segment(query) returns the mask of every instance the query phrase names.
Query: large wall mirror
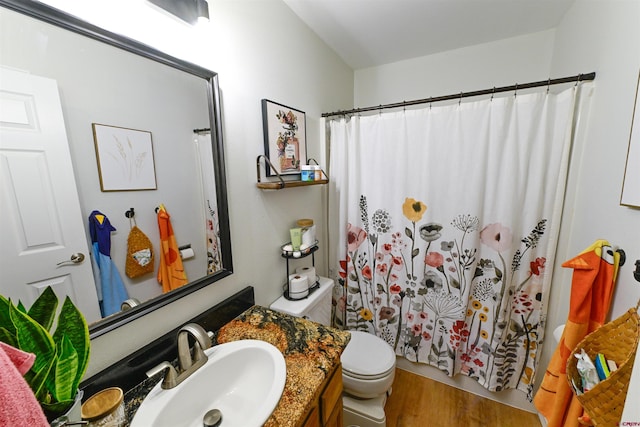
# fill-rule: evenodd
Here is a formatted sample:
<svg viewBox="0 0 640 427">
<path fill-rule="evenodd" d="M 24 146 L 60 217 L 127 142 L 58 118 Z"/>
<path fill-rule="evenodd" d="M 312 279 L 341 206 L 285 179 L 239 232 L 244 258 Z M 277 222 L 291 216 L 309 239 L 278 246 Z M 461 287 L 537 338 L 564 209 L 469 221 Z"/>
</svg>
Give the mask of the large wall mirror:
<svg viewBox="0 0 640 427">
<path fill-rule="evenodd" d="M 24 303 L 28 307 L 47 286 L 52 286 L 61 299 L 67 294 L 80 307 L 89 323 L 92 339 L 233 273 L 223 149 L 220 95 L 216 73 L 165 54 L 140 43 L 102 29 L 46 5 L 34 1 L 0 0 L 0 184 L 1 294 Z M 187 248 L 180 259 L 186 276 L 186 284 L 168 288 L 159 283 L 158 276 L 163 249 L 158 220 L 159 209 L 169 213 L 176 247 Z M 133 254 L 127 239 L 135 226 L 151 240 L 154 268 L 137 277 L 129 277 L 125 259 Z M 95 239 L 90 231 L 90 218 L 108 221 L 116 230 L 106 233 L 110 246 L 108 263 L 118 271 L 123 285 L 105 278 L 104 254 L 95 257 Z M 142 169 L 146 177 L 142 185 L 136 178 Z M 144 250 L 135 257 L 144 264 Z M 107 302 L 118 309 L 105 310 Z"/>
</svg>

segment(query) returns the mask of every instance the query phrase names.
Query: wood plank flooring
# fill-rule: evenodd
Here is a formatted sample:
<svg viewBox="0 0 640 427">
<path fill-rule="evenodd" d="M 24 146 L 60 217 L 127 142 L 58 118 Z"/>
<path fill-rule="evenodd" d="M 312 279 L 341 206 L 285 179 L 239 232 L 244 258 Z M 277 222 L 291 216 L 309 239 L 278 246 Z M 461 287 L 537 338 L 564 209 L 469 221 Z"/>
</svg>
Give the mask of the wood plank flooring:
<svg viewBox="0 0 640 427">
<path fill-rule="evenodd" d="M 528 427 L 540 427 L 541 424 L 537 415 L 490 400 L 412 373 L 401 369 L 397 369 L 391 395 L 388 399 L 385 408 L 387 419 L 387 427 Z"/>
</svg>

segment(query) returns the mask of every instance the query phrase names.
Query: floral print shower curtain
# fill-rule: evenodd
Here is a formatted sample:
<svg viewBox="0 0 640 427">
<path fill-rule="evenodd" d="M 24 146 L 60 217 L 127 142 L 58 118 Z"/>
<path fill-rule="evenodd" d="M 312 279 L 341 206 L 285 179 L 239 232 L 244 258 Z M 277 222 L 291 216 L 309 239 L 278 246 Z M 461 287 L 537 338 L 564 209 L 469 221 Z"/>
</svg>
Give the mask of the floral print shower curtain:
<svg viewBox="0 0 640 427">
<path fill-rule="evenodd" d="M 395 349 L 396 354 L 415 362 L 431 365 L 451 375 L 462 374 L 473 378 L 492 392 L 517 387 L 531 396 L 537 358 L 544 330 L 546 296 L 549 288 L 569 158 L 576 90 L 572 88 L 557 94 L 537 93 L 437 107 L 331 120 L 330 125 L 330 246 L 338 249 L 330 255 L 330 271 L 336 282 L 334 319 L 338 326 L 375 333 Z"/>
<path fill-rule="evenodd" d="M 218 271 L 222 268 L 219 228 L 219 221 L 217 205 L 215 174 L 212 161 L 213 157 L 213 148 L 210 132 L 199 134 L 195 134 L 194 139 L 196 158 L 198 162 L 197 166 L 202 184 L 202 198 L 204 203 L 205 221 L 205 230 L 207 254 L 207 263 L 206 274 L 212 274 Z"/>
</svg>

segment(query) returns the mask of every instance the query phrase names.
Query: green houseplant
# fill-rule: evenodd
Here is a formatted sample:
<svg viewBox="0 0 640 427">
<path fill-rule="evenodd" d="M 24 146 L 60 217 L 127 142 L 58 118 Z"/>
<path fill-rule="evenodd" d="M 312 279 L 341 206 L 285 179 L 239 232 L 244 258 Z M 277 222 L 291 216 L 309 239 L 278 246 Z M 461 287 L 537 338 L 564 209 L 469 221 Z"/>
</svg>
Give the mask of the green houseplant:
<svg viewBox="0 0 640 427">
<path fill-rule="evenodd" d="M 84 317 L 67 296 L 56 319 L 59 301 L 51 287 L 47 287 L 28 310 L 20 302 L 16 305 L 0 294 L 0 340 L 14 347 L 36 355 L 35 361 L 32 367 L 25 375 L 26 380 L 50 421 L 63 414 L 74 404 L 80 382 L 87 368 L 90 350 L 90 342 L 88 326 Z"/>
</svg>

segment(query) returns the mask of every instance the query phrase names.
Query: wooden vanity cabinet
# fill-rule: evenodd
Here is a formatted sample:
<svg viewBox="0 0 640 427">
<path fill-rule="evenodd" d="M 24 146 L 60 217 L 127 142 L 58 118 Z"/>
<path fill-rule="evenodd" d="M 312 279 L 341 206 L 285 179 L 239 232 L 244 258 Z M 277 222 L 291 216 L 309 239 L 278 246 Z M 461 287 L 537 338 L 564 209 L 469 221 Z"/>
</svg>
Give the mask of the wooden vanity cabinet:
<svg viewBox="0 0 640 427">
<path fill-rule="evenodd" d="M 328 376 L 320 388 L 320 391 L 312 404 L 305 421 L 300 425 L 303 427 L 342 427 L 343 423 L 343 417 L 342 394 L 343 389 L 341 365 L 339 363 Z"/>
</svg>

